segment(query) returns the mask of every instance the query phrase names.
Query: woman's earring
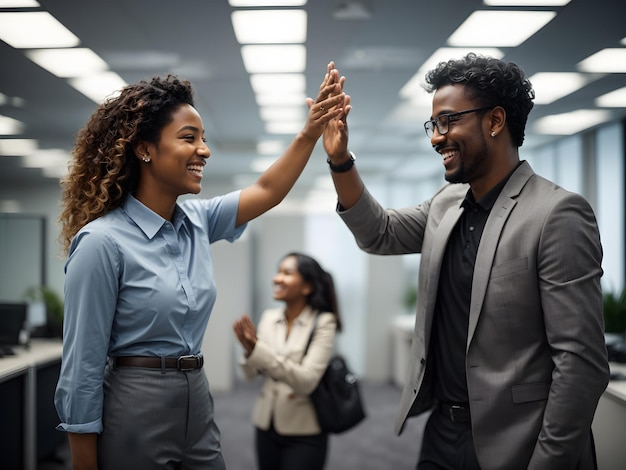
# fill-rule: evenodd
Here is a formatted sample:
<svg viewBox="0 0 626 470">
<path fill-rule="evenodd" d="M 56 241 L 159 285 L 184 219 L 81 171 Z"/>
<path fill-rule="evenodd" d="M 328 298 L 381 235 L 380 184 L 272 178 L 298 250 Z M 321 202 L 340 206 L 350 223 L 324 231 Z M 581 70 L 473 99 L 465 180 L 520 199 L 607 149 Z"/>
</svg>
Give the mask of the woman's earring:
<svg viewBox="0 0 626 470">
<path fill-rule="evenodd" d="M 150 157 L 144 156 L 142 157 L 144 158 L 142 158 L 145 163 L 149 163 L 151 161 Z"/>
<path fill-rule="evenodd" d="M 492 131 L 490 135 L 492 136 L 490 137 L 495 137 L 496 136 L 496 132 L 494 131 Z"/>
</svg>

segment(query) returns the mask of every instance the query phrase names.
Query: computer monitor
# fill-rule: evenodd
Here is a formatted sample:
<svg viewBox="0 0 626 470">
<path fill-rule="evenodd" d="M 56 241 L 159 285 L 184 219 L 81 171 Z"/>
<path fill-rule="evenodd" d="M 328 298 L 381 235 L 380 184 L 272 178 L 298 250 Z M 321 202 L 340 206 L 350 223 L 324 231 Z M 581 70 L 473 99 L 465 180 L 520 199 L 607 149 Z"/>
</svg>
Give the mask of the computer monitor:
<svg viewBox="0 0 626 470">
<path fill-rule="evenodd" d="M 5 345 L 9 346 L 14 345 L 18 345 L 22 343 L 23 334 L 22 332 L 26 327 L 25 323 L 27 318 L 28 307 L 28 303 L 0 303 L 0 345 Z"/>
</svg>

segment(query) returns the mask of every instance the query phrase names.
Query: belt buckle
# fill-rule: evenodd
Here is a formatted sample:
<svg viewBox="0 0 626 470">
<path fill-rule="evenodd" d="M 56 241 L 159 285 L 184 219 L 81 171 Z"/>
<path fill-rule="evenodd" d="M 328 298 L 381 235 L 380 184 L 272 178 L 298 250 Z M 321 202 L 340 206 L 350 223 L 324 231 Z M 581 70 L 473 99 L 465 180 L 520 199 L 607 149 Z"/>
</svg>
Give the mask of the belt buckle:
<svg viewBox="0 0 626 470">
<path fill-rule="evenodd" d="M 194 355 L 186 355 L 182 356 L 177 357 L 177 369 L 180 371 L 187 371 L 194 370 L 198 368 L 200 363 L 200 357 L 202 356 Z M 181 362 L 188 359 L 195 359 L 195 365 L 191 367 L 184 367 Z"/>
<path fill-rule="evenodd" d="M 465 408 L 459 405 L 451 405 L 449 409 L 449 413 L 450 419 L 452 422 L 457 422 L 455 419 L 455 411 L 458 410 L 460 411 L 464 409 Z"/>
</svg>

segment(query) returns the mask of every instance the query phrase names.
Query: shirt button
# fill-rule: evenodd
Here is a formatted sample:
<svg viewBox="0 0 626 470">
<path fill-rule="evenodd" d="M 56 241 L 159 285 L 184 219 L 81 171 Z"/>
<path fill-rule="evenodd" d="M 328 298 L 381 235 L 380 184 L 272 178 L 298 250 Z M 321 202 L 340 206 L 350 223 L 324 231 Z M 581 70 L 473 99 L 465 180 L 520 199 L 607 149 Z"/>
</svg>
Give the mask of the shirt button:
<svg viewBox="0 0 626 470">
<path fill-rule="evenodd" d="M 470 226 L 469 229 L 470 232 L 472 232 L 476 229 L 475 228 L 474 226 Z"/>
</svg>

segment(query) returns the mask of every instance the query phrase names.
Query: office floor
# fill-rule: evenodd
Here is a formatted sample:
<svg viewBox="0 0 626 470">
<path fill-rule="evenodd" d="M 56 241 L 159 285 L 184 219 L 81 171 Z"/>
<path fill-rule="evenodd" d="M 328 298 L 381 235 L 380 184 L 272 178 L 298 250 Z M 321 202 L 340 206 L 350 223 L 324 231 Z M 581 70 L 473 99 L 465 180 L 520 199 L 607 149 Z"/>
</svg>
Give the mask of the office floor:
<svg viewBox="0 0 626 470">
<path fill-rule="evenodd" d="M 388 384 L 363 384 L 361 388 L 369 416 L 357 427 L 345 433 L 331 436 L 330 447 L 326 470 L 354 469 L 365 470 L 405 470 L 414 469 L 421 444 L 421 434 L 426 416 L 410 419 L 402 435 L 395 436 L 393 429 L 401 392 L 398 387 Z M 249 418 L 258 388 L 259 382 L 238 384 L 232 392 L 214 394 L 217 421 L 222 433 L 222 441 L 223 453 L 229 470 L 251 470 L 255 468 L 253 446 L 253 431 Z M 68 445 L 63 445 L 48 459 L 38 464 L 38 470 L 70 470 Z"/>
</svg>

